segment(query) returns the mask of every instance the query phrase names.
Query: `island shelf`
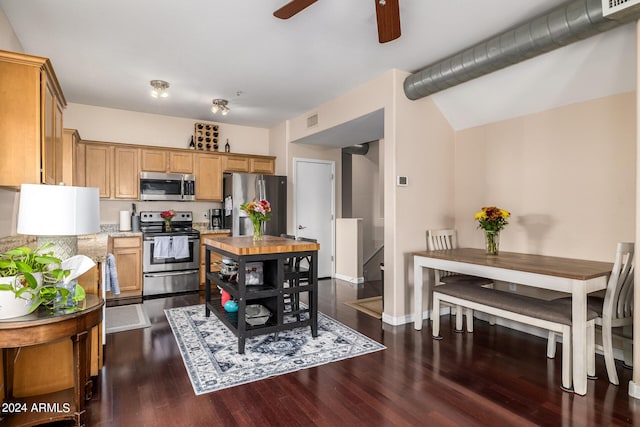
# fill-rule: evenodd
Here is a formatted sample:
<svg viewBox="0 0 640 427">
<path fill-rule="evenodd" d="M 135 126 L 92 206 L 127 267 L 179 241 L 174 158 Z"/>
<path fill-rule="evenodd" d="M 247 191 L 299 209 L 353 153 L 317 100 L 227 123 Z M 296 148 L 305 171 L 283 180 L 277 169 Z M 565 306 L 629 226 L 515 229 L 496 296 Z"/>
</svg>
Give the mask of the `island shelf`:
<svg viewBox="0 0 640 427">
<path fill-rule="evenodd" d="M 263 236 L 263 240 L 254 241 L 252 236 L 243 236 L 212 239 L 204 239 L 206 261 L 205 314 L 208 318 L 212 313 L 222 321 L 238 338 L 238 352 L 244 354 L 246 338 L 278 332 L 295 328 L 309 326 L 313 337 L 317 337 L 317 255 L 319 244 L 312 242 L 273 236 Z M 238 265 L 237 282 L 232 282 L 224 279 L 219 272 L 210 270 L 211 253 L 234 260 Z M 305 257 L 309 260 L 308 271 L 308 279 L 303 283 L 292 281 L 287 262 L 296 257 Z M 264 325 L 250 325 L 245 320 L 246 307 L 251 304 L 261 304 L 269 310 L 271 315 Z M 234 313 L 226 312 L 217 299 L 212 301 L 212 290 L 216 287 L 229 293 L 238 304 L 238 311 Z M 262 285 L 247 285 L 246 274 L 247 263 L 262 262 Z M 307 294 L 308 306 L 302 309 L 291 301 L 300 301 L 301 294 Z"/>
</svg>

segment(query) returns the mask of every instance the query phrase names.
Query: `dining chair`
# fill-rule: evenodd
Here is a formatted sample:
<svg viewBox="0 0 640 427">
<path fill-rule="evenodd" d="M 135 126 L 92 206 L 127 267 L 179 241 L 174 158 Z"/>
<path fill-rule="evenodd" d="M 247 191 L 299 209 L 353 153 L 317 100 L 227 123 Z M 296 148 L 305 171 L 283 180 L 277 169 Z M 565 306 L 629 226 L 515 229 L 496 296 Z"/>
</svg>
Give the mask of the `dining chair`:
<svg viewBox="0 0 640 427">
<path fill-rule="evenodd" d="M 433 229 L 427 231 L 427 250 L 447 250 L 458 248 L 457 235 L 457 231 L 454 229 Z M 456 283 L 468 285 L 485 286 L 489 286 L 493 285 L 493 280 L 469 275 L 440 270 L 434 270 L 434 281 L 435 285 Z M 456 325 L 455 332 L 462 332 L 463 313 L 462 307 L 455 306 Z M 473 311 L 470 309 L 465 309 L 468 330 L 472 330 L 473 316 Z M 495 325 L 495 316 L 490 316 L 489 323 Z"/>
<path fill-rule="evenodd" d="M 436 230 L 427 230 L 427 250 L 444 250 L 455 249 L 458 247 L 457 238 L 457 233 L 455 229 L 440 229 Z M 490 279 L 456 273 L 440 270 L 435 270 L 435 284 L 446 283 L 459 283 L 463 282 L 466 284 L 489 285 L 494 282 Z"/>
<path fill-rule="evenodd" d="M 601 291 L 588 295 L 587 300 L 588 308 L 596 312 L 598 316 L 595 320 L 595 324 L 601 328 L 602 340 L 602 346 L 595 346 L 602 351 L 605 359 L 605 363 L 610 383 L 620 385 L 614 361 L 612 339 L 612 329 L 625 326 L 632 325 L 633 321 L 634 251 L 634 243 L 620 242 L 617 246 L 613 268 L 603 296 Z M 548 341 L 547 357 L 554 358 L 556 349 L 556 334 L 550 331 Z"/>
</svg>

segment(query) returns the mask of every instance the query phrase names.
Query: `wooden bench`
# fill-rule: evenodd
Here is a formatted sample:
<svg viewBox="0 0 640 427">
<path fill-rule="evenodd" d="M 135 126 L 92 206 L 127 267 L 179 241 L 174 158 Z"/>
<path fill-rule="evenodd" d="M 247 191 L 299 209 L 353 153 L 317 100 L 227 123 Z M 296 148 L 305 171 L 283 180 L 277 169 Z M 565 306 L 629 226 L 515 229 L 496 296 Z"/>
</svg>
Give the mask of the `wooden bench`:
<svg viewBox="0 0 640 427">
<path fill-rule="evenodd" d="M 433 295 L 432 334 L 434 339 L 443 339 L 440 335 L 440 306 L 441 302 L 449 303 L 457 306 L 456 328 L 462 330 L 462 307 L 483 312 L 495 316 L 538 327 L 551 331 L 562 334 L 562 388 L 566 390 L 572 390 L 571 345 L 571 327 L 572 323 L 571 308 L 571 301 L 561 300 L 548 301 L 513 293 L 487 288 L 462 284 L 446 284 L 434 287 Z M 591 377 L 595 376 L 594 319 L 598 316 L 593 310 L 587 310 L 587 350 L 589 355 L 587 373 Z M 473 317 L 467 314 L 467 332 L 473 332 Z M 547 356 L 553 358 L 555 353 L 551 355 L 548 347 Z"/>
</svg>

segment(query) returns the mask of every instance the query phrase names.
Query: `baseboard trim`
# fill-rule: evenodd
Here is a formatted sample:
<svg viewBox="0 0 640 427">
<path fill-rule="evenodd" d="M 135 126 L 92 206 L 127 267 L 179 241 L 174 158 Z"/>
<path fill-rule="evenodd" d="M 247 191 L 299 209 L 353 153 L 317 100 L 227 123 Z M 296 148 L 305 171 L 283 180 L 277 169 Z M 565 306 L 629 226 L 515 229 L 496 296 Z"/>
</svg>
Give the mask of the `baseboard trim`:
<svg viewBox="0 0 640 427">
<path fill-rule="evenodd" d="M 337 279 L 357 284 L 364 283 L 365 280 L 364 277 L 355 277 L 339 274 L 337 273 L 333 276 Z"/>
</svg>

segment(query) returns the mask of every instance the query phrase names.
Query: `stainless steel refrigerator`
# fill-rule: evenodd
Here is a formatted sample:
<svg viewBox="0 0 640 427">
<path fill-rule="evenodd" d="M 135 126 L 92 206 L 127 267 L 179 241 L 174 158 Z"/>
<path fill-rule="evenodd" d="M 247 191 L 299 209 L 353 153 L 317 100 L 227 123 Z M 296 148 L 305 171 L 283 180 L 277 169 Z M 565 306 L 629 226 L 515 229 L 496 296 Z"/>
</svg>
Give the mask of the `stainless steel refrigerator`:
<svg viewBox="0 0 640 427">
<path fill-rule="evenodd" d="M 282 176 L 244 173 L 224 173 L 223 178 L 223 194 L 224 228 L 231 229 L 232 236 L 253 235 L 253 225 L 247 214 L 239 208 L 242 204 L 253 200 L 265 199 L 269 201 L 272 209 L 271 219 L 264 224 L 263 234 L 277 236 L 287 232 L 287 176 Z"/>
</svg>

